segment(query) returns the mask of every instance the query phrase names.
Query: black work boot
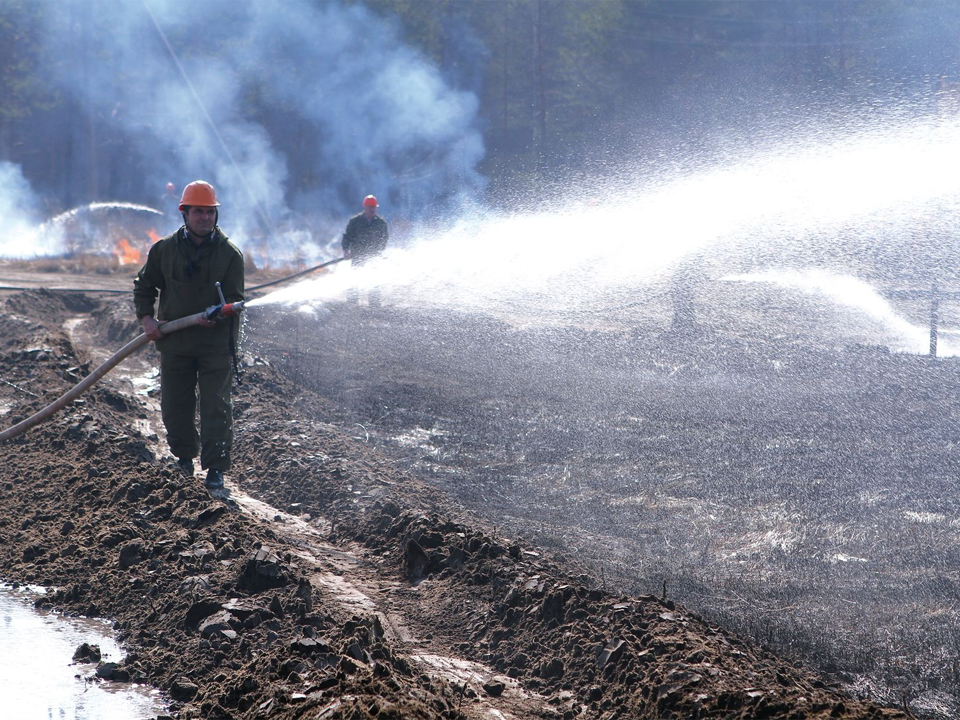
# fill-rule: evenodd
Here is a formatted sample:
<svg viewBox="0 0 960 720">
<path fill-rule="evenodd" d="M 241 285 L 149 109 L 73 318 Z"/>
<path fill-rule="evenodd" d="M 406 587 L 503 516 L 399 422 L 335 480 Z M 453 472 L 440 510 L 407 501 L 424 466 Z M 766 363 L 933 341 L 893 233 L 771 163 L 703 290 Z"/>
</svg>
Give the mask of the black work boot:
<svg viewBox="0 0 960 720">
<path fill-rule="evenodd" d="M 186 476 L 191 478 L 194 474 L 194 464 L 192 458 L 181 458 L 176 461 L 177 468 Z"/>
<path fill-rule="evenodd" d="M 209 490 L 216 490 L 223 489 L 224 485 L 223 472 L 218 469 L 210 468 L 207 472 L 205 483 L 205 487 Z"/>
</svg>

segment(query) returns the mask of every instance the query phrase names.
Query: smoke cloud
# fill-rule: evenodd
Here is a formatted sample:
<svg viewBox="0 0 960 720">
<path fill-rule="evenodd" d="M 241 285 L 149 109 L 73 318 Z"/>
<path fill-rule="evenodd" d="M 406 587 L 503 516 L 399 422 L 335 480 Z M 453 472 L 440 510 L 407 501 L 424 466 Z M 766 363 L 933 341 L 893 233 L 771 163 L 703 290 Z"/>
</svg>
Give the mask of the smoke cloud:
<svg viewBox="0 0 960 720">
<path fill-rule="evenodd" d="M 8 162 L 0 161 L 0 217 L 3 221 L 0 225 L 0 256 L 11 257 L 26 257 L 42 253 L 42 248 L 36 247 L 34 235 L 38 215 L 36 197 L 29 183 L 24 176 L 20 167 Z"/>
<path fill-rule="evenodd" d="M 119 199 L 161 206 L 176 225 L 176 198 L 162 197 L 166 182 L 174 182 L 178 192 L 189 181 L 200 178 L 214 183 L 221 198 L 223 228 L 245 248 L 267 256 L 323 256 L 365 194 L 376 194 L 386 215 L 397 214 L 413 220 L 439 214 L 472 201 L 485 182 L 475 168 L 485 153 L 477 121 L 478 100 L 473 93 L 451 88 L 427 59 L 401 42 L 397 25 L 375 15 L 363 6 L 288 0 L 284 2 L 201 0 L 187 4 L 175 0 L 77 1 L 59 5 L 44 36 L 44 72 L 84 113 L 64 126 L 64 132 L 96 134 L 120 170 L 109 184 Z"/>
</svg>

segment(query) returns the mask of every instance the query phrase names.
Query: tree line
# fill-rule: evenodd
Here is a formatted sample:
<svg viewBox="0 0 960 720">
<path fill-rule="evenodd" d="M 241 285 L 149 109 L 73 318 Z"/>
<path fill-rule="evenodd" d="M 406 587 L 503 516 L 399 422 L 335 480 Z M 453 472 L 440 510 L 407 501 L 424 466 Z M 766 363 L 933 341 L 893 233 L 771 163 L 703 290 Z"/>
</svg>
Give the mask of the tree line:
<svg viewBox="0 0 960 720">
<path fill-rule="evenodd" d="M 493 181 L 493 192 L 529 187 L 534 180 L 544 184 L 554 175 L 592 171 L 605 164 L 616 166 L 618 153 L 642 154 L 700 134 L 706 128 L 737 125 L 741 115 L 786 112 L 800 104 L 814 105 L 827 99 L 869 104 L 885 98 L 894 89 L 908 86 L 922 93 L 933 90 L 940 75 L 957 76 L 959 14 L 950 3 L 876 0 L 748 0 L 366 0 L 371 7 L 399 18 L 409 41 L 429 55 L 452 80 L 479 93 L 487 153 L 484 170 Z"/>
<path fill-rule="evenodd" d="M 960 12 L 951 2 L 910 0 L 366 0 L 362 3 L 387 21 L 397 23 L 404 41 L 431 59 L 449 85 L 476 93 L 486 154 L 480 171 L 490 180 L 487 191 L 491 201 L 506 201 L 561 179 L 610 171 L 622 157 L 656 156 L 681 140 L 701 137 L 709 128 L 737 126 L 741 118 L 774 115 L 830 98 L 865 104 L 884 101 L 904 86 L 923 96 L 944 76 L 956 79 Z M 65 203 L 97 199 L 97 193 L 124 191 L 122 177 L 103 156 L 117 157 L 124 140 L 97 134 L 95 111 L 71 101 L 39 72 L 35 59 L 49 14 L 63 12 L 63 4 L 38 0 L 0 0 L 0 159 L 23 164 L 38 186 L 60 188 Z M 253 93 L 247 102 L 251 119 L 270 114 Z M 291 182 L 318 182 L 308 167 L 295 167 Z M 76 123 L 71 133 L 60 132 L 64 116 Z"/>
</svg>

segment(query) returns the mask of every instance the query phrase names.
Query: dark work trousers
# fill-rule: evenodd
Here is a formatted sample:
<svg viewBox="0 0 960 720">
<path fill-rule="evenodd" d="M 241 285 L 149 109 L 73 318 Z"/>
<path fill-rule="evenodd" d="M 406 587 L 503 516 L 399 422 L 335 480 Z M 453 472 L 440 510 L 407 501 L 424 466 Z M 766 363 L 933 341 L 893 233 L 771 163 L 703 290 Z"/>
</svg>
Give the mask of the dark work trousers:
<svg viewBox="0 0 960 720">
<path fill-rule="evenodd" d="M 202 469 L 212 468 L 227 471 L 230 466 L 230 453 L 233 439 L 231 390 L 232 362 L 230 354 L 203 355 L 198 357 L 161 353 L 161 412 L 171 452 L 179 459 L 194 459 L 199 451 Z M 199 435 L 196 426 L 197 394 L 199 388 L 200 430 Z"/>
<path fill-rule="evenodd" d="M 378 307 L 381 305 L 380 292 L 378 288 L 372 288 L 368 290 L 368 302 L 371 307 Z M 347 289 L 347 301 L 355 304 L 359 304 L 360 294 L 358 288 L 354 286 Z M 351 267 L 360 267 L 377 255 L 365 255 L 351 258 Z"/>
</svg>

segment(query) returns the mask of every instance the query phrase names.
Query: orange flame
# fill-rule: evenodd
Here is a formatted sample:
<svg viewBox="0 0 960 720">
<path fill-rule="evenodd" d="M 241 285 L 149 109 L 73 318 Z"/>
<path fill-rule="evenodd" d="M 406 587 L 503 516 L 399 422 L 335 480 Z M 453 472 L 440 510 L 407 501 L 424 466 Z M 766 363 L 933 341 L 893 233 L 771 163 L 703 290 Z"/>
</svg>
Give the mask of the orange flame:
<svg viewBox="0 0 960 720">
<path fill-rule="evenodd" d="M 113 253 L 120 265 L 137 264 L 141 262 L 142 252 L 131 245 L 126 238 L 121 238 L 116 244 Z"/>
<path fill-rule="evenodd" d="M 161 238 L 154 228 L 152 228 L 147 231 L 147 235 L 148 235 L 150 239 L 150 243 L 153 244 L 160 240 Z"/>
</svg>

